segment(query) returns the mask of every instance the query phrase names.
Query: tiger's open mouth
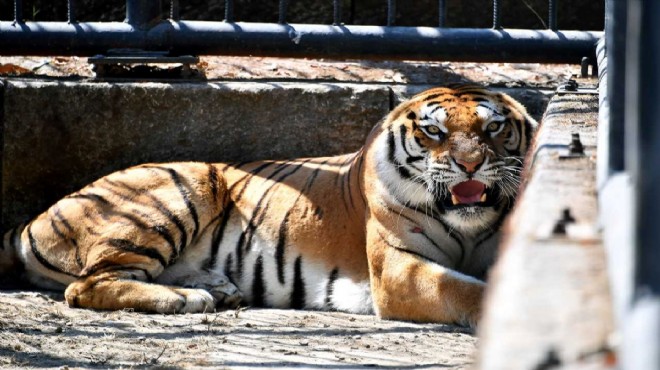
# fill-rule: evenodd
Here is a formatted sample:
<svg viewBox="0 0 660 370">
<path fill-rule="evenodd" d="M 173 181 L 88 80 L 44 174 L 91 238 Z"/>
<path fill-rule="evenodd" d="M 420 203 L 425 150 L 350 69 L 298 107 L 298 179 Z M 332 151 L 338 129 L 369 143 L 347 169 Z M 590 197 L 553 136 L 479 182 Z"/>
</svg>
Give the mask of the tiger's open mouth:
<svg viewBox="0 0 660 370">
<path fill-rule="evenodd" d="M 449 189 L 449 194 L 438 201 L 444 209 L 453 209 L 465 207 L 489 207 L 494 205 L 498 197 L 498 191 L 496 187 L 488 187 L 482 182 L 474 180 L 470 180 L 459 183 Z"/>
</svg>

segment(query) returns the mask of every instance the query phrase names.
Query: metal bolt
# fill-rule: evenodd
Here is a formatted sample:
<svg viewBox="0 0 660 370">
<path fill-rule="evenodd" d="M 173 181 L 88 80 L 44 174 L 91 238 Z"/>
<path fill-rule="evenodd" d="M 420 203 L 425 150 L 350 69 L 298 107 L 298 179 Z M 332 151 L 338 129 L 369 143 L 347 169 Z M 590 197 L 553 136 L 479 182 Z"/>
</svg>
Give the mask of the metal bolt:
<svg viewBox="0 0 660 370">
<path fill-rule="evenodd" d="M 577 91 L 578 87 L 578 83 L 572 78 L 563 85 L 565 91 Z"/>
<path fill-rule="evenodd" d="M 558 235 L 566 235 L 566 227 L 567 225 L 576 221 L 572 215 L 569 208 L 563 209 L 561 218 L 557 221 L 553 229 L 553 234 Z"/>
<path fill-rule="evenodd" d="M 581 141 L 579 133 L 572 133 L 572 137 L 571 142 L 568 147 L 570 155 L 584 155 L 584 147 Z"/>
<path fill-rule="evenodd" d="M 583 57 L 581 60 L 581 74 L 582 78 L 587 78 L 588 76 L 588 71 L 590 63 L 590 61 L 589 57 Z"/>
</svg>

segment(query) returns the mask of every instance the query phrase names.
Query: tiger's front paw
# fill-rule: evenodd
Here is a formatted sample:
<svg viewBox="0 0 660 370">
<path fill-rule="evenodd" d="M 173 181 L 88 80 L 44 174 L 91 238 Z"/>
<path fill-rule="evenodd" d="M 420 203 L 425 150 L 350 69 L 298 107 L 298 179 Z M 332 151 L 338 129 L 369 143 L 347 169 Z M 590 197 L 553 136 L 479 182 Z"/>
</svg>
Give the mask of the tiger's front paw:
<svg viewBox="0 0 660 370">
<path fill-rule="evenodd" d="M 174 290 L 183 298 L 174 303 L 173 311 L 169 312 L 182 313 L 194 313 L 213 312 L 215 308 L 216 302 L 212 295 L 208 291 L 201 289 L 194 289 L 178 288 Z"/>
</svg>

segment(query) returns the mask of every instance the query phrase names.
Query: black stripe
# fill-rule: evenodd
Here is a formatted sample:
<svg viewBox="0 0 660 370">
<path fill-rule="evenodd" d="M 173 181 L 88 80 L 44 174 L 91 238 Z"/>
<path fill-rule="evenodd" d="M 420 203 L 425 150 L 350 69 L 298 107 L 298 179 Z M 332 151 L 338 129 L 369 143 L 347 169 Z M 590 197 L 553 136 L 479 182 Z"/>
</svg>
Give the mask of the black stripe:
<svg viewBox="0 0 660 370">
<path fill-rule="evenodd" d="M 405 179 L 410 179 L 411 177 L 410 171 L 406 168 L 396 159 L 395 154 L 396 147 L 394 133 L 391 129 L 388 132 L 388 159 L 391 164 L 394 165 L 395 169 L 400 176 Z"/>
<path fill-rule="evenodd" d="M 327 285 L 326 286 L 326 295 L 324 305 L 325 303 L 325 308 L 330 309 L 334 309 L 334 307 L 332 301 L 332 295 L 334 291 L 334 284 L 338 277 L 338 268 L 334 268 L 331 272 L 329 276 Z"/>
<path fill-rule="evenodd" d="M 264 307 L 264 292 L 265 292 L 263 276 L 263 259 L 261 255 L 259 255 L 256 260 L 254 271 L 254 278 L 252 286 L 252 305 L 256 307 Z"/>
<path fill-rule="evenodd" d="M 246 190 L 251 180 L 262 171 L 275 163 L 273 162 L 265 162 L 246 174 L 233 184 L 227 191 L 230 196 L 236 186 L 245 180 L 242 187 L 234 199 L 231 199 L 225 207 L 223 211 L 222 219 L 213 234 L 213 238 L 211 246 L 211 254 L 209 259 L 205 264 L 204 268 L 210 270 L 214 269 L 219 251 L 226 227 L 237 202 L 240 201 Z"/>
<path fill-rule="evenodd" d="M 318 168 L 316 168 L 308 178 L 306 183 L 294 201 L 292 206 L 288 209 L 280 226 L 278 232 L 278 241 L 276 246 L 275 255 L 277 266 L 277 270 L 278 280 L 281 285 L 285 283 L 284 269 L 285 265 L 285 256 L 286 238 L 288 227 L 289 219 L 292 211 L 296 206 L 300 198 L 310 190 L 314 182 L 321 170 L 321 166 L 325 165 L 329 160 L 329 159 L 320 163 Z"/>
<path fill-rule="evenodd" d="M 168 265 L 165 258 L 155 249 L 150 247 L 137 245 L 128 240 L 124 239 L 113 239 L 107 239 L 107 244 L 114 248 L 140 255 L 153 259 L 157 260 L 163 267 L 167 267 Z"/>
<path fill-rule="evenodd" d="M 363 203 L 363 204 L 367 204 L 367 201 L 364 189 L 362 187 L 362 183 L 359 179 L 363 179 L 362 173 L 362 169 L 364 161 L 364 153 L 362 149 L 355 155 L 357 156 L 358 174 L 358 186 L 359 190 Z"/>
<path fill-rule="evenodd" d="M 287 178 L 295 173 L 302 168 L 304 164 L 310 161 L 312 159 L 307 159 L 297 164 L 292 170 L 283 174 L 276 179 L 274 181 L 266 190 L 257 203 L 247 226 L 241 234 L 238 241 L 236 248 L 237 265 L 239 274 L 242 274 L 243 268 L 243 261 L 244 251 L 246 252 L 250 250 L 252 241 L 255 231 L 265 218 L 268 212 L 270 204 L 267 200 L 270 200 L 271 194 L 274 188 Z M 267 178 L 269 179 L 274 178 L 273 174 Z M 295 164 L 291 164 L 287 167 L 294 165 Z M 280 171 L 285 167 L 281 167 Z"/>
<path fill-rule="evenodd" d="M 450 261 L 452 260 L 451 256 L 443 249 L 431 238 L 425 233 L 422 228 L 422 232 L 418 233 L 422 236 L 434 246 L 438 250 L 444 254 Z M 417 222 L 412 219 L 401 212 L 397 212 L 387 205 L 384 205 L 388 211 L 399 215 L 397 216 L 402 217 L 413 224 L 413 225 L 417 225 Z M 459 245 L 460 248 L 463 249 L 462 245 L 454 238 L 453 238 Z M 441 221 L 435 220 L 439 222 Z M 414 211 L 420 213 L 420 212 Z"/>
<path fill-rule="evenodd" d="M 233 258 L 232 254 L 228 254 L 224 266 L 224 274 L 231 280 L 232 280 L 233 272 L 232 268 L 233 266 Z"/>
<path fill-rule="evenodd" d="M 57 235 L 62 239 L 66 240 L 73 245 L 74 249 L 74 253 L 76 262 L 79 268 L 83 268 L 82 256 L 81 258 L 79 246 L 76 239 L 72 237 L 68 237 L 63 234 L 59 228 L 51 218 L 51 226 Z M 54 215 L 57 220 L 60 221 L 69 232 L 73 232 L 74 231 L 71 225 L 62 214 L 60 209 L 57 205 L 53 207 L 54 211 Z"/>
<path fill-rule="evenodd" d="M 445 93 L 441 93 L 439 94 L 433 94 L 426 97 L 425 97 L 423 101 L 426 101 L 434 99 L 444 94 Z"/>
<path fill-rule="evenodd" d="M 213 198 L 215 201 L 218 197 L 219 188 L 218 187 L 218 173 L 216 167 L 212 164 L 207 164 L 209 171 L 208 178 L 209 176 L 209 182 Z"/>
<path fill-rule="evenodd" d="M 407 115 L 406 117 L 410 120 L 415 120 L 417 117 L 415 113 L 416 112 L 410 111 Z"/>
<path fill-rule="evenodd" d="M 167 217 L 177 228 L 181 234 L 181 238 L 179 247 L 176 253 L 173 254 L 174 258 L 184 249 L 188 242 L 188 236 L 187 231 L 183 222 L 178 216 L 174 214 L 157 198 L 153 194 L 149 193 L 145 190 L 137 190 L 121 182 L 115 182 L 105 178 L 104 181 L 113 186 L 128 190 L 130 192 L 135 195 L 145 195 L 153 202 L 155 207 L 159 212 Z M 126 201 L 134 203 L 144 207 L 144 204 L 135 202 L 134 198 L 125 195 L 113 189 L 105 187 L 104 189 L 112 193 Z M 118 211 L 117 214 L 121 214 Z"/>
<path fill-rule="evenodd" d="M 191 200 L 190 195 L 186 188 L 183 184 L 180 176 L 178 172 L 170 168 L 154 167 L 149 168 L 157 168 L 168 172 L 180 193 L 193 220 L 194 228 L 191 237 L 191 241 L 196 238 L 199 230 L 199 223 L 198 214 L 195 206 Z M 185 244 L 182 249 L 185 248 Z"/>
<path fill-rule="evenodd" d="M 423 158 L 425 157 L 418 156 L 414 156 L 410 153 L 406 144 L 407 144 L 406 136 L 407 134 L 407 127 L 403 125 L 401 126 L 400 127 L 400 133 L 401 145 L 405 152 L 407 156 L 406 161 L 407 165 L 417 161 L 425 159 Z"/>
<path fill-rule="evenodd" d="M 352 161 L 349 165 L 349 169 L 344 174 L 344 183 L 346 186 L 349 197 L 350 204 L 353 209 L 355 209 L 355 205 L 353 199 L 351 186 L 350 181 L 351 183 L 351 173 L 354 167 Z"/>
<path fill-rule="evenodd" d="M 305 285 L 304 281 L 302 277 L 301 264 L 301 256 L 298 256 L 295 261 L 294 266 L 294 274 L 293 289 L 291 295 L 291 308 L 297 309 L 301 309 L 305 307 Z"/>
<path fill-rule="evenodd" d="M 32 223 L 27 228 L 28 236 L 31 249 L 33 254 L 40 264 L 41 263 L 44 267 L 50 270 L 63 274 L 77 278 L 78 276 L 70 273 L 59 268 L 49 262 L 40 252 L 37 247 L 36 241 L 31 231 Z"/>
<path fill-rule="evenodd" d="M 398 246 L 396 246 L 390 243 L 382 234 L 379 229 L 378 234 L 378 236 L 390 247 L 399 251 L 410 254 L 414 255 L 427 261 L 434 262 L 432 259 L 425 256 L 417 252 L 405 249 Z"/>
<path fill-rule="evenodd" d="M 101 203 L 105 205 L 109 205 L 110 203 L 109 201 L 102 196 L 97 194 L 91 193 L 87 193 L 83 194 L 81 193 L 77 193 L 66 197 L 68 199 L 81 199 L 92 200 Z"/>
<path fill-rule="evenodd" d="M 277 272 L 278 280 L 281 285 L 285 283 L 284 269 L 285 265 L 285 254 L 286 238 L 288 227 L 288 221 L 290 214 L 290 209 L 286 214 L 283 221 L 280 225 L 278 233 L 278 241 L 276 246 L 275 255 L 276 262 L 277 268 Z"/>
</svg>

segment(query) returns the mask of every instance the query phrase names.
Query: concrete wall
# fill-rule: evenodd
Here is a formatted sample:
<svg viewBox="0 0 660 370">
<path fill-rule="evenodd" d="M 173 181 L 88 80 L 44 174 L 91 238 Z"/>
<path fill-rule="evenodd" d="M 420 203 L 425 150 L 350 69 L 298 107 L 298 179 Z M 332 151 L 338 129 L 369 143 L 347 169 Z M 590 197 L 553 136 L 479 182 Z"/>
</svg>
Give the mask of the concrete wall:
<svg viewBox="0 0 660 370">
<path fill-rule="evenodd" d="M 61 197 L 110 172 L 140 163 L 187 160 L 202 161 L 240 161 L 269 158 L 274 159 L 308 156 L 332 155 L 358 150 L 370 130 L 393 106 L 406 98 L 431 86 L 413 85 L 393 87 L 375 84 L 260 83 L 231 82 L 221 83 L 120 83 L 24 80 L 12 79 L 3 82 L 2 104 L 4 111 L 2 165 L 2 221 L 6 228 L 37 214 Z M 534 90 L 519 89 L 506 91 L 525 103 L 536 117 L 542 114 L 548 99 L 544 93 Z"/>
</svg>

